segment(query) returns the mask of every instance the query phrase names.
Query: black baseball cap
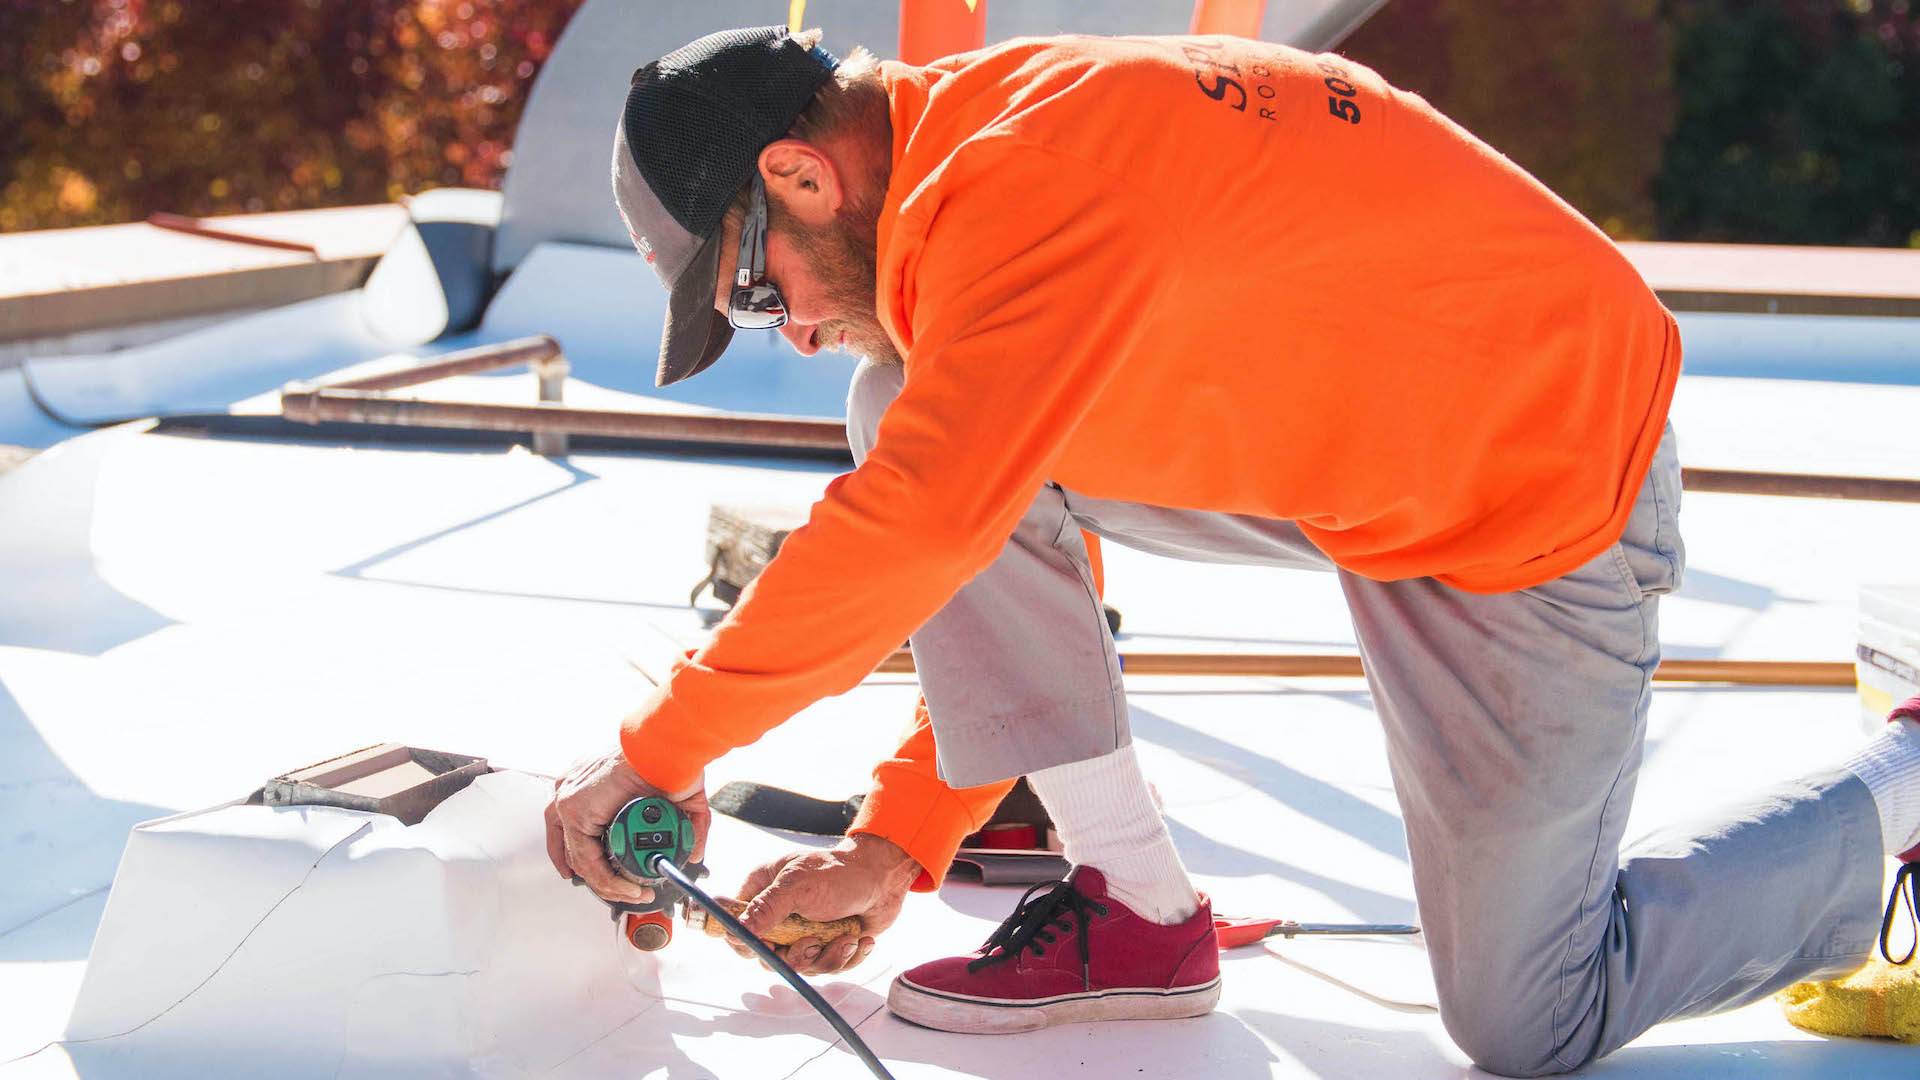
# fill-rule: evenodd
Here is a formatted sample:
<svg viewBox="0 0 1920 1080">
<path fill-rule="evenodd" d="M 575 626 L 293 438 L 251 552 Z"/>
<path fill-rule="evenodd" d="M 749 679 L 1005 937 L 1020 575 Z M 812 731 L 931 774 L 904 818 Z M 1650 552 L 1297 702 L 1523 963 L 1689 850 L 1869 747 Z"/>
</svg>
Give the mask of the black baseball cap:
<svg viewBox="0 0 1920 1080">
<path fill-rule="evenodd" d="M 635 245 L 669 290 L 670 302 L 661 342 L 656 384 L 662 387 L 706 370 L 731 341 L 733 327 L 712 305 L 721 261 L 720 224 L 736 193 L 752 178 L 761 149 L 784 136 L 839 63 L 828 51 L 796 41 L 784 25 L 724 31 L 704 37 L 634 72 L 615 138 L 612 171 L 615 201 Z"/>
</svg>

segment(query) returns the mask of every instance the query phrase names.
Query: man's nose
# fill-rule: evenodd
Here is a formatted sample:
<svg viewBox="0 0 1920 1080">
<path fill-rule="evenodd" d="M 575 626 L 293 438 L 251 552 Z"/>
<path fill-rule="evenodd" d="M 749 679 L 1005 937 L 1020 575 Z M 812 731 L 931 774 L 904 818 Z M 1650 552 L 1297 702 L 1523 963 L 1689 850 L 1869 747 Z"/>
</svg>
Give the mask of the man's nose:
<svg viewBox="0 0 1920 1080">
<path fill-rule="evenodd" d="M 817 334 L 819 324 L 801 323 L 789 317 L 788 321 L 778 330 L 789 342 L 792 347 L 802 356 L 811 356 L 819 352 L 821 347 Z"/>
</svg>

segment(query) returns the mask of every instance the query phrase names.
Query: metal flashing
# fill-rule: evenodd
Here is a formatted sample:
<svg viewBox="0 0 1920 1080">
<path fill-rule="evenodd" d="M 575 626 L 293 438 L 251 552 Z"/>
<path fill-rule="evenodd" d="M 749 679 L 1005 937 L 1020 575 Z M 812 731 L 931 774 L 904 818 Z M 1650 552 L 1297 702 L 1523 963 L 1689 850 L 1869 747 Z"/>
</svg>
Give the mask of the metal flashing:
<svg viewBox="0 0 1920 1080">
<path fill-rule="evenodd" d="M 492 771 L 484 758 L 433 751 L 385 742 L 294 771 L 268 781 L 259 792 L 259 802 L 268 806 L 327 806 L 386 814 L 408 825 L 418 824 L 434 807 L 469 784 L 476 777 Z"/>
</svg>

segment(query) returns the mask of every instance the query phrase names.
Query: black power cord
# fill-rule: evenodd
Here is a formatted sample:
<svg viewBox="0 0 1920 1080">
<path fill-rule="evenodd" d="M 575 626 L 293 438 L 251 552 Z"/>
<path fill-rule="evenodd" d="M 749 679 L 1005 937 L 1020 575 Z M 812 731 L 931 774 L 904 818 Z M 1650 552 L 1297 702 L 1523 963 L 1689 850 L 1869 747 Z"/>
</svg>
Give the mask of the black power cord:
<svg viewBox="0 0 1920 1080">
<path fill-rule="evenodd" d="M 776 953 L 702 890 L 677 866 L 657 852 L 648 859 L 649 876 L 660 876 L 671 880 L 736 939 L 744 943 L 776 972 L 822 1015 L 874 1075 L 882 1080 L 894 1079 L 881 1061 L 859 1037 L 851 1025 Z"/>
</svg>

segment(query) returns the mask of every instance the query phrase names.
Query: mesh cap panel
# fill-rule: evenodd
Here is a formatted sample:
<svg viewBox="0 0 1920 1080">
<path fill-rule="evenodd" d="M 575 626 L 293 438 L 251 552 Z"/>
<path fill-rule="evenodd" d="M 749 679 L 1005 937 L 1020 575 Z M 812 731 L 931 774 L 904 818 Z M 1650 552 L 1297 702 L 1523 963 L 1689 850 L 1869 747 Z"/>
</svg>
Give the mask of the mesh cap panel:
<svg viewBox="0 0 1920 1080">
<path fill-rule="evenodd" d="M 696 237 L 706 237 L 718 225 L 735 193 L 748 180 L 760 149 L 783 136 L 838 63 L 830 53 L 795 42 L 784 26 L 730 30 L 705 37 L 638 70 L 633 77 L 623 118 L 626 139 L 645 182 L 675 221 Z"/>
</svg>

